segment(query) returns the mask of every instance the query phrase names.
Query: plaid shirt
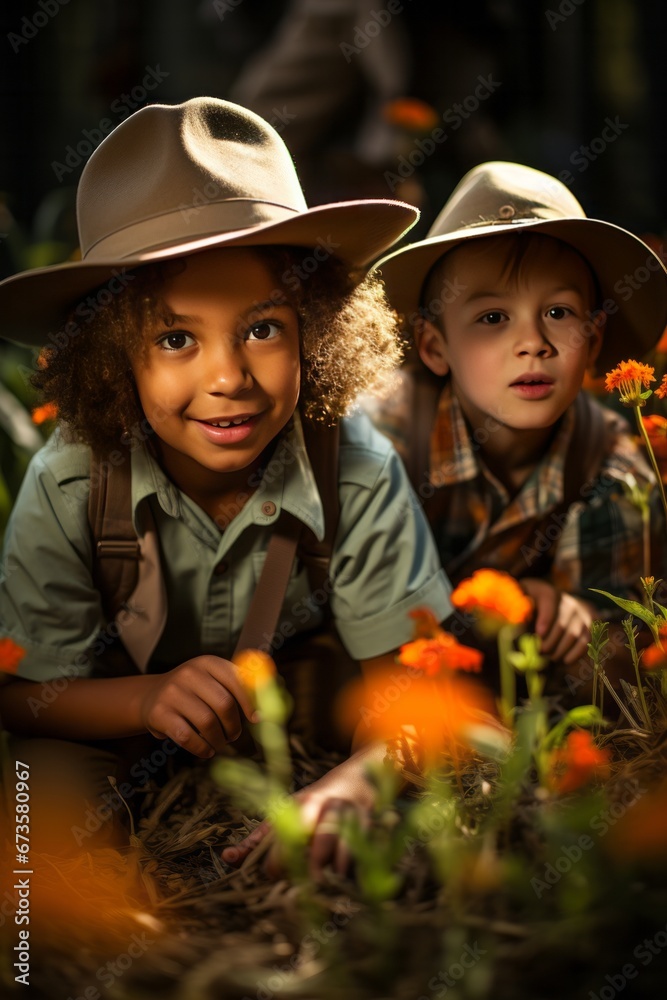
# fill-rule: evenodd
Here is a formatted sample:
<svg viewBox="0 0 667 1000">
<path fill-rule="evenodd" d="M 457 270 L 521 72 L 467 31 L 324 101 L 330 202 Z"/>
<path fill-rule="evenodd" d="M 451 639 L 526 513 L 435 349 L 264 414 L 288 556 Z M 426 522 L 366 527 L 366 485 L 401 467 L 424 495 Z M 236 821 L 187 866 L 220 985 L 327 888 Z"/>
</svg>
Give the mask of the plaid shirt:
<svg viewBox="0 0 667 1000">
<path fill-rule="evenodd" d="M 651 571 L 656 578 L 664 575 L 666 527 L 657 488 L 650 489 L 652 539 L 646 536 L 639 508 L 629 500 L 626 490 L 636 484 L 641 488 L 656 481 L 623 418 L 590 398 L 590 405 L 598 409 L 609 429 L 609 446 L 591 480 L 578 489 L 579 499 L 564 507 L 565 469 L 575 423 L 575 403 L 564 415 L 547 452 L 515 496 L 511 496 L 503 484 L 486 467 L 481 452 L 487 432 L 479 429 L 472 435 L 448 380 L 442 389 L 430 441 L 429 469 L 414 486 L 430 518 L 443 565 L 454 585 L 480 564 L 509 572 L 518 577 L 543 576 L 560 589 L 594 603 L 608 617 L 622 617 L 617 607 L 589 589 L 603 589 L 620 597 L 641 599 L 639 576 L 649 574 L 644 562 L 645 545 L 652 545 Z M 409 371 L 402 371 L 398 391 L 389 402 L 369 404 L 368 409 L 377 427 L 391 438 L 405 462 L 412 444 L 406 432 L 414 420 L 413 389 Z"/>
</svg>

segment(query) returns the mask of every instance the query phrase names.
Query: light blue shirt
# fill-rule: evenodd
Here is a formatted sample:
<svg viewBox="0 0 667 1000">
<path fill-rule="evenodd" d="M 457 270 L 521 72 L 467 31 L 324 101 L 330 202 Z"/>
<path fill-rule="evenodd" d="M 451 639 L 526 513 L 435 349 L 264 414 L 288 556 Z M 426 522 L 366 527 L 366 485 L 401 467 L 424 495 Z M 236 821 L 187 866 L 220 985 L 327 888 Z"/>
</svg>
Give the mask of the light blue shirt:
<svg viewBox="0 0 667 1000">
<path fill-rule="evenodd" d="M 168 616 L 149 669 L 167 670 L 198 654 L 209 653 L 231 657 L 263 566 L 271 530 L 284 507 L 321 538 L 324 530 L 322 506 L 297 416 L 269 463 L 260 486 L 223 530 L 171 481 L 143 446 L 132 453 L 132 505 L 136 528 L 141 536 L 146 505 L 152 514 L 159 538 L 161 567 L 167 594 Z M 409 611 L 427 605 L 441 621 L 451 613 L 449 582 L 441 568 L 428 525 L 393 446 L 361 415 L 342 420 L 339 475 L 340 518 L 330 568 L 330 606 L 340 637 L 353 659 L 366 659 L 393 650 L 413 636 Z M 99 596 L 92 579 L 92 546 L 87 511 L 91 454 L 87 446 L 65 443 L 57 431 L 30 463 L 6 532 L 0 580 L 0 637 L 9 637 L 27 651 L 16 675 L 41 682 L 63 676 L 95 675 L 95 658 L 89 654 L 105 625 Z M 295 561 L 277 630 L 279 640 L 319 625 L 326 595 L 311 592 L 306 571 Z"/>
</svg>

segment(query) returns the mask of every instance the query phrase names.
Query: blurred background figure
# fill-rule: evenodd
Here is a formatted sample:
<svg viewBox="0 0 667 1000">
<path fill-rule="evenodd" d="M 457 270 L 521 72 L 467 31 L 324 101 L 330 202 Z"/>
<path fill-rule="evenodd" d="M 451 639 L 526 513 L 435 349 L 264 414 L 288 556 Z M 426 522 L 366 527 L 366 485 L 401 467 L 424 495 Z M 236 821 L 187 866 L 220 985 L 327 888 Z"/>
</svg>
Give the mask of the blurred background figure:
<svg viewBox="0 0 667 1000">
<path fill-rule="evenodd" d="M 229 98 L 252 108 L 277 126 L 294 155 L 310 202 L 370 196 L 402 197 L 422 207 L 424 232 L 462 174 L 478 162 L 494 158 L 514 159 L 562 177 L 591 216 L 600 215 L 636 231 L 663 235 L 667 213 L 662 177 L 665 81 L 661 63 L 667 37 L 667 9 L 657 0 L 550 0 L 547 6 L 526 0 L 456 0 L 436 5 L 420 0 L 152 0 L 102 0 L 94 4 L 60 0 L 42 0 L 34 5 L 6 5 L 0 16 L 6 53 L 0 63 L 0 199 L 24 237 L 8 236 L 14 225 L 0 227 L 2 273 L 23 266 L 26 246 L 40 245 L 27 262 L 44 264 L 76 249 L 72 194 L 88 156 L 111 129 L 145 102 L 178 102 L 200 94 Z"/>
</svg>

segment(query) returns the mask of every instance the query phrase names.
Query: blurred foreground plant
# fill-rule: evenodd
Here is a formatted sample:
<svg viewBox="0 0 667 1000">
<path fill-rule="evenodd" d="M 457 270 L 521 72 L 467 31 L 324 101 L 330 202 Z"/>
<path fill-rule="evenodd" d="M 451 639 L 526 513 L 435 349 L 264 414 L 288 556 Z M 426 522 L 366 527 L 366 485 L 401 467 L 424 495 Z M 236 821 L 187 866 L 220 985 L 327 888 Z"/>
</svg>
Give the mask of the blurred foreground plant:
<svg viewBox="0 0 667 1000">
<path fill-rule="evenodd" d="M 281 848 L 282 858 L 291 877 L 302 884 L 306 879 L 306 849 L 308 834 L 297 803 L 290 793 L 292 770 L 286 727 L 291 706 L 289 696 L 277 678 L 274 661 L 265 653 L 259 650 L 244 650 L 234 657 L 240 679 L 254 701 L 259 721 L 250 726 L 251 734 L 264 751 L 264 766 L 244 757 L 218 758 L 213 765 L 212 773 L 222 786 L 226 788 L 239 805 L 270 821 Z"/>
</svg>

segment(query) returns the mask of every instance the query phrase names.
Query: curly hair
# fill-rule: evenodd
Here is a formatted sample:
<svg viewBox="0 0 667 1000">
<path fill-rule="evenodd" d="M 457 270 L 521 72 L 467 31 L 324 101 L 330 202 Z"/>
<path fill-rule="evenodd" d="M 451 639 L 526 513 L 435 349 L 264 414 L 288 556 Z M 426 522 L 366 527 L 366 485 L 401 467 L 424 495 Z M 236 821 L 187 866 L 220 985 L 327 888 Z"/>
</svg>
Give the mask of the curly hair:
<svg viewBox="0 0 667 1000">
<path fill-rule="evenodd" d="M 386 301 L 380 280 L 351 271 L 336 256 L 317 262 L 306 248 L 280 247 L 252 247 L 264 258 L 277 282 L 277 291 L 294 306 L 299 318 L 302 362 L 299 410 L 306 419 L 331 423 L 348 412 L 361 392 L 383 394 L 390 390 L 403 349 L 396 316 Z M 170 323 L 169 313 L 161 296 L 168 278 L 185 266 L 186 257 L 165 263 L 145 265 L 126 275 L 127 286 L 112 298 L 92 293 L 86 301 L 90 304 L 85 330 L 75 323 L 76 335 L 67 337 L 62 346 L 47 346 L 40 355 L 31 384 L 40 391 L 44 403 L 56 404 L 59 419 L 69 439 L 87 443 L 100 452 L 109 452 L 145 419 L 132 375 L 132 365 L 146 348 L 146 334 L 159 323 Z M 307 274 L 305 264 L 315 263 Z"/>
</svg>

